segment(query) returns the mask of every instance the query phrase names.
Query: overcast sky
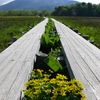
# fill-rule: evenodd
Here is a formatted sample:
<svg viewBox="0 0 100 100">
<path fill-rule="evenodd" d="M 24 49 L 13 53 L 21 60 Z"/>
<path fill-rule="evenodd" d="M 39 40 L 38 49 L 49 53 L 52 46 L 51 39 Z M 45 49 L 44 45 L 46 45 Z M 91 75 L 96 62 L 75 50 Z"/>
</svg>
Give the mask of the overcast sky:
<svg viewBox="0 0 100 100">
<path fill-rule="evenodd" d="M 86 3 L 89 2 L 93 3 L 98 4 L 100 3 L 100 0 L 76 0 L 74 1 L 86 2 Z M 13 0 L 0 0 L 0 5 L 6 4 L 12 1 L 15 1 Z"/>
</svg>

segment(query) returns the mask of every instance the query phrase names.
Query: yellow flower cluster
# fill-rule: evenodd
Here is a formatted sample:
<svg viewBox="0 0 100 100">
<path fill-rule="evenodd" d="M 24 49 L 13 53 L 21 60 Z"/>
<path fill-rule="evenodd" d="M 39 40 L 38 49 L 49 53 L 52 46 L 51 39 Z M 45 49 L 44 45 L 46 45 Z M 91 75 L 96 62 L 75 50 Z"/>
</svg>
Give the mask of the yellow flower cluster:
<svg viewBox="0 0 100 100">
<path fill-rule="evenodd" d="M 80 81 L 73 79 L 71 81 L 67 81 L 67 77 L 61 74 L 57 74 L 56 78 L 51 78 L 50 80 L 50 75 L 46 74 L 45 75 L 43 70 L 36 69 L 38 70 L 34 69 L 36 70 L 32 72 L 32 76 L 34 74 L 35 76 L 37 72 L 38 74 L 38 78 L 36 77 L 37 78 L 32 77 L 34 78 L 25 84 L 25 85 L 27 88 L 27 90 L 23 90 L 24 94 L 31 98 L 33 100 L 41 99 L 42 100 L 46 100 L 46 98 L 48 98 L 47 100 L 56 100 L 61 97 L 62 97 L 62 98 L 62 100 L 64 100 L 63 98 L 65 98 L 66 98 L 71 95 L 74 96 L 79 97 L 79 96 L 81 97 L 80 100 L 86 100 L 85 97 L 86 97 L 83 93 L 82 95 L 82 90 L 84 89 L 81 83 L 80 82 Z M 53 73 L 50 69 L 49 72 Z M 42 75 L 42 77 L 39 76 Z"/>
</svg>

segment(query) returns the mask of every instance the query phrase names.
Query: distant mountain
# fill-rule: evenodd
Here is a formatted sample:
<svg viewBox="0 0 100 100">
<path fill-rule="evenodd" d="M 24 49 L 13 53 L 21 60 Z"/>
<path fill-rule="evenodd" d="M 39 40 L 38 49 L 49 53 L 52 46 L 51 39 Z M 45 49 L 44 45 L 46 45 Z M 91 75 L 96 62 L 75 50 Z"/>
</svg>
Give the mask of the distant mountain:
<svg viewBox="0 0 100 100">
<path fill-rule="evenodd" d="M 78 3 L 77 1 L 65 0 L 16 0 L 14 1 L 13 1 L 7 4 L 0 6 L 0 11 L 16 10 L 32 10 L 30 11 L 35 10 L 36 10 L 40 11 L 46 9 L 51 11 L 54 10 L 55 7 L 62 5 L 69 5 L 73 4 Z"/>
</svg>

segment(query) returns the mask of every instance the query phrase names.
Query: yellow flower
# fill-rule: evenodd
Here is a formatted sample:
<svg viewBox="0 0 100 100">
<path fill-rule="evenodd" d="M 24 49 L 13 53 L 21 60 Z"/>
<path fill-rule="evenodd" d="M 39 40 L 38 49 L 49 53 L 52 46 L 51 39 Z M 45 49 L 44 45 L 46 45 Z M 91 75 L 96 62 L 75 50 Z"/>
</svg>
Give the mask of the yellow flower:
<svg viewBox="0 0 100 100">
<path fill-rule="evenodd" d="M 34 96 L 32 92 L 30 92 L 28 96 L 32 98 L 34 98 Z"/>
<path fill-rule="evenodd" d="M 57 91 L 55 94 L 54 92 L 54 96 L 57 96 L 58 95 Z"/>
<path fill-rule="evenodd" d="M 58 80 L 60 81 L 57 81 L 57 85 L 61 87 L 61 86 L 65 86 L 66 82 L 62 80 L 63 81 Z"/>
<path fill-rule="evenodd" d="M 82 97 L 81 100 L 87 100 L 85 99 L 86 95 L 83 94 L 82 91 L 84 89 L 82 83 L 79 81 L 75 79 L 73 79 L 70 81 L 65 80 L 67 79 L 67 77 L 61 74 L 57 74 L 56 78 L 48 78 L 51 76 L 47 74 L 47 71 L 44 75 L 43 73 L 43 77 L 39 77 L 38 79 L 33 79 L 26 83 L 25 84 L 26 87 L 30 87 L 26 90 L 23 90 L 24 93 L 27 93 L 25 94 L 33 99 L 38 98 L 39 98 L 39 95 L 45 92 L 47 96 L 48 95 L 50 94 L 54 96 L 51 97 L 51 100 L 55 100 L 57 99 L 59 95 L 63 97 L 64 96 L 69 95 L 71 92 L 71 94 L 76 96 L 80 95 Z M 33 71 L 31 75 L 33 75 L 33 76 L 37 74 L 38 75 L 42 75 L 43 70 L 37 69 Z M 49 72 L 53 73 L 53 71 L 49 70 Z"/>
<path fill-rule="evenodd" d="M 86 100 L 88 99 L 82 98 L 80 99 L 82 100 Z"/>
<path fill-rule="evenodd" d="M 44 77 L 49 78 L 50 76 L 51 75 L 43 74 Z"/>
<path fill-rule="evenodd" d="M 49 69 L 49 72 L 54 73 L 53 71 Z"/>
<path fill-rule="evenodd" d="M 38 89 L 39 89 L 39 86 L 36 86 L 33 88 Z"/>
<path fill-rule="evenodd" d="M 50 80 L 50 83 L 55 84 L 56 84 L 56 79 L 54 78 Z"/>
<path fill-rule="evenodd" d="M 52 100 L 56 100 L 56 96 L 52 96 L 51 99 Z"/>
<path fill-rule="evenodd" d="M 60 95 L 62 96 L 66 96 L 66 92 L 63 87 L 62 89 L 61 87 Z"/>
<path fill-rule="evenodd" d="M 59 95 L 66 96 L 66 93 L 64 92 L 63 93 L 59 93 L 61 94 Z"/>
<path fill-rule="evenodd" d="M 37 69 L 37 72 L 41 72 L 39 73 L 43 72 L 43 70 Z"/>
<path fill-rule="evenodd" d="M 49 81 L 49 79 L 47 78 L 43 78 L 43 81 Z"/>
<path fill-rule="evenodd" d="M 31 91 L 29 89 L 27 90 L 23 90 L 21 91 L 26 92 Z"/>
<path fill-rule="evenodd" d="M 35 74 L 35 71 L 32 71 L 31 74 Z"/>
<path fill-rule="evenodd" d="M 69 79 L 65 76 L 60 74 L 57 74 L 56 79 L 63 79 L 61 80 L 65 79 Z"/>
<path fill-rule="evenodd" d="M 46 88 L 50 87 L 48 85 L 44 85 L 45 89 Z"/>
<path fill-rule="evenodd" d="M 37 94 L 41 92 L 39 89 L 37 90 L 36 91 Z"/>
<path fill-rule="evenodd" d="M 54 88 L 53 91 L 54 93 L 60 90 L 60 88 Z"/>
<path fill-rule="evenodd" d="M 37 95 L 42 92 L 41 91 L 41 90 L 37 90 L 33 93 L 36 95 Z"/>
<path fill-rule="evenodd" d="M 45 84 L 45 82 L 42 82 L 37 84 L 41 85 L 40 86 Z"/>
<path fill-rule="evenodd" d="M 52 90 L 48 89 L 44 91 L 47 93 L 52 92 L 50 91 Z"/>
<path fill-rule="evenodd" d="M 87 97 L 87 96 L 80 92 L 80 94 L 83 98 Z"/>
<path fill-rule="evenodd" d="M 29 83 L 28 82 L 23 85 L 27 87 L 29 86 Z"/>
</svg>

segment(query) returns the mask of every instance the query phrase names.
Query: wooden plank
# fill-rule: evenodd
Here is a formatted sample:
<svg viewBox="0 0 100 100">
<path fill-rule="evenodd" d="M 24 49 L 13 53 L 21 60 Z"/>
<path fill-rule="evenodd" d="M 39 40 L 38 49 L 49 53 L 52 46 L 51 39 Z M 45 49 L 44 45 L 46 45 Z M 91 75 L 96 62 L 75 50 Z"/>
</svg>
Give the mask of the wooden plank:
<svg viewBox="0 0 100 100">
<path fill-rule="evenodd" d="M 86 90 L 90 90 L 89 91 L 92 96 L 88 97 L 88 100 L 90 100 L 94 99 L 95 100 L 94 97 L 95 99 L 95 94 L 90 92 L 92 91 L 92 90 L 90 86 L 89 87 L 90 84 L 86 82 L 88 82 L 87 79 L 89 77 L 85 77 L 86 75 L 84 77 L 84 72 L 83 71 L 80 67 L 79 63 L 78 63 L 79 61 L 80 62 L 80 61 L 81 60 L 76 58 L 75 60 L 76 55 L 77 55 L 78 54 L 74 51 L 75 54 L 77 54 L 75 55 L 73 55 L 73 49 L 72 45 L 70 49 L 70 46 L 71 45 L 69 40 L 69 43 L 67 42 L 68 43 L 66 47 L 65 45 L 67 44 L 63 45 L 65 44 L 61 44 L 64 46 L 64 52 L 68 52 L 67 53 L 66 55 L 68 60 L 71 67 L 71 70 L 70 70 L 69 66 L 67 66 L 70 72 L 72 70 L 73 71 L 69 74 L 72 74 L 73 72 L 74 76 L 74 77 L 71 78 L 74 78 L 75 76 L 75 78 L 79 80 L 83 83 L 84 83 L 84 88 L 85 86 Z M 87 66 L 83 64 L 85 63 L 81 61 L 81 63 L 80 63 L 82 66 Z M 83 92 L 87 95 L 88 94 L 87 91 L 85 91 Z M 66 41 L 61 41 L 64 43 L 66 43 Z M 78 61 L 77 63 L 77 60 L 78 60 Z M 64 40 L 64 39 L 63 38 L 63 40 Z M 93 97 L 93 95 L 94 95 L 94 96 Z"/>
<path fill-rule="evenodd" d="M 15 53 L 14 51 L 18 48 L 16 47 L 21 47 L 26 43 L 23 43 L 27 41 L 26 38 L 29 39 L 27 38 L 31 35 L 32 37 L 32 34 L 36 34 L 37 29 L 39 32 L 41 30 L 38 30 L 39 27 L 41 27 L 41 23 L 39 23 L 38 26 L 36 26 L 24 35 L 24 36 L 17 40 L 17 42 L 14 42 L 13 45 L 12 45 L 6 49 L 0 54 L 2 57 L 2 59 L 0 59 L 0 65 L 2 61 L 3 62 L 5 58 L 5 54 L 6 56 L 8 55 L 9 56 L 11 52 L 12 54 L 12 51 Z M 43 29 L 44 29 L 44 28 L 43 27 Z M 5 52 L 6 52 L 7 53 L 5 53 Z"/>
<path fill-rule="evenodd" d="M 79 44 L 79 42 L 78 43 L 76 38 L 69 37 L 70 39 L 69 41 L 71 40 L 71 41 L 75 41 L 71 43 L 74 43 L 73 46 L 76 46 L 75 49 L 79 49 L 77 51 L 79 51 L 80 55 L 83 56 L 82 58 L 86 58 L 84 59 L 86 63 L 87 62 L 87 64 L 91 64 L 92 69 L 93 68 L 93 70 L 97 71 L 96 70 L 100 70 L 99 67 L 100 67 L 100 61 L 99 58 L 95 57 L 95 55 L 89 51 L 88 49 L 84 48 L 84 45 Z M 92 64 L 93 66 L 98 66 L 96 68 L 92 67 Z M 99 73 L 97 76 L 99 78 Z M 94 73 L 98 73 L 98 71 Z M 64 34 L 64 37 L 66 34 Z M 89 63 L 89 60 L 91 63 Z M 79 50 L 81 50 L 80 52 Z M 89 57 L 87 58 L 87 57 Z M 70 34 L 69 34 L 70 35 Z M 68 37 L 68 36 L 67 36 Z M 83 53 L 84 53 L 84 54 Z M 83 55 L 82 54 L 83 54 Z M 97 69 L 96 68 L 97 68 Z M 96 69 L 96 70 L 95 70 Z"/>
<path fill-rule="evenodd" d="M 76 41 L 80 43 L 91 52 L 96 56 L 99 57 L 100 60 L 100 49 L 99 49 L 93 45 L 88 42 L 83 38 L 78 35 L 73 31 L 64 25 L 62 24 L 63 31 L 62 29 L 63 33 L 66 33 L 66 28 L 67 30 L 67 32 L 70 33 L 71 36 L 75 38 L 74 39 L 78 40 Z M 99 54 L 99 55 L 98 56 L 98 54 Z"/>
<path fill-rule="evenodd" d="M 7 59 L 5 58 L 6 60 L 4 61 L 4 63 L 2 63 L 0 66 L 2 66 L 2 69 L 0 73 L 1 73 L 0 79 L 3 79 L 2 76 L 4 76 L 4 74 L 6 75 L 5 73 L 9 72 L 10 69 L 14 66 L 14 64 L 16 64 L 17 59 L 19 59 L 21 55 L 22 56 L 24 52 L 24 50 L 29 49 L 27 48 L 29 45 L 32 46 L 30 45 L 33 40 L 33 43 L 38 40 L 36 40 L 38 35 L 35 34 L 32 34 L 30 37 L 25 39 L 26 42 L 24 42 L 23 46 L 20 47 L 18 47 L 18 49 L 15 50 L 14 52 L 16 52 L 16 56 L 15 56 L 15 53 L 14 54 L 12 53 L 12 54 L 10 54 L 10 56 L 9 55 Z M 34 40 L 30 38 L 32 38 L 32 36 L 34 37 Z M 6 68 L 6 66 L 10 66 Z M 27 54 L 27 53 L 24 53 Z M 2 80 L 0 81 L 1 82 Z M 7 69 L 7 68 L 9 68 Z M 4 73 L 2 74 L 2 73 Z M 4 77 L 4 78 L 6 78 Z M 35 35 L 36 35 L 36 36 Z M 28 50 L 27 50 L 28 51 Z M 10 64 L 10 65 L 9 65 Z"/>
<path fill-rule="evenodd" d="M 61 42 L 63 49 L 65 55 L 66 55 L 65 59 L 66 57 L 66 62 L 68 66 L 68 68 L 70 72 L 71 77 L 74 78 L 74 77 L 79 80 L 83 83 L 86 89 L 84 92 L 88 97 L 87 99 L 90 100 L 99 100 L 100 98 L 100 88 L 99 90 L 100 84 L 100 72 L 99 74 L 100 70 L 100 50 L 98 48 L 91 44 L 80 36 L 67 27 L 61 23 L 53 19 L 53 20 L 55 23 L 57 31 L 61 38 Z"/>
<path fill-rule="evenodd" d="M 48 21 L 48 19 L 46 19 L 40 23 L 35 27 L 28 32 L 14 43 L 9 47 L 1 53 L 0 54 L 0 100 L 20 100 L 21 94 L 22 94 L 21 90 L 25 88 L 24 85 L 24 83 L 28 81 L 29 73 L 32 71 L 35 59 L 35 54 L 38 53 L 40 46 L 40 38 L 42 34 L 43 34 L 45 30 L 45 26 Z"/>
</svg>

